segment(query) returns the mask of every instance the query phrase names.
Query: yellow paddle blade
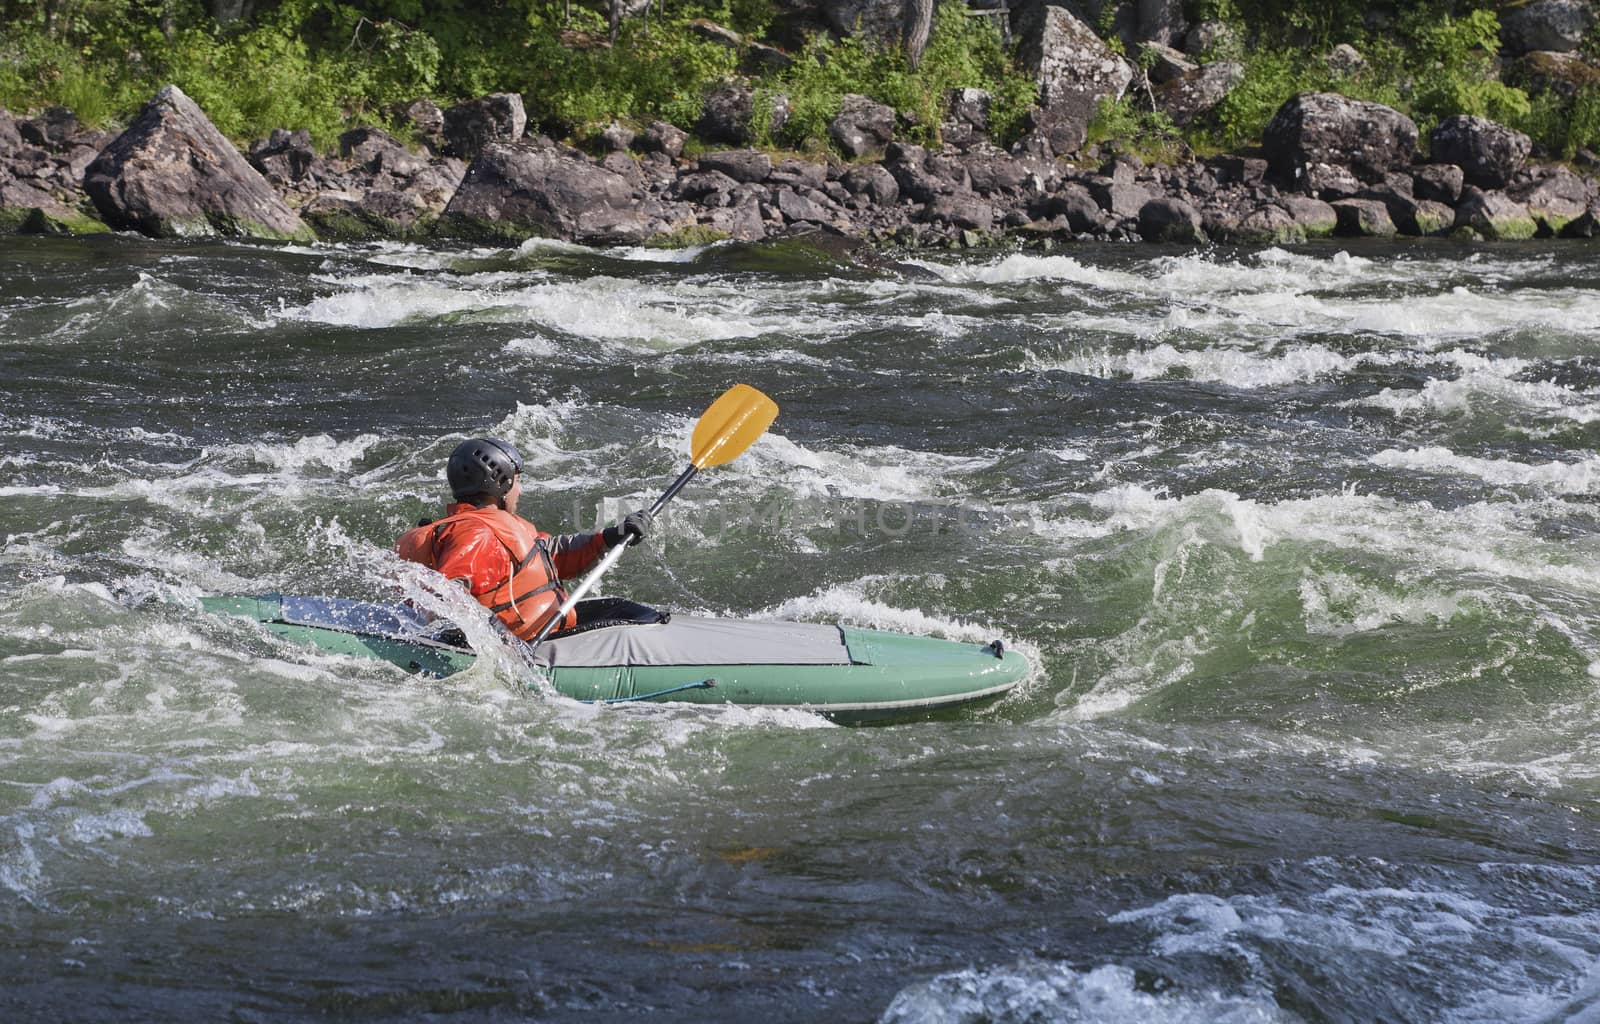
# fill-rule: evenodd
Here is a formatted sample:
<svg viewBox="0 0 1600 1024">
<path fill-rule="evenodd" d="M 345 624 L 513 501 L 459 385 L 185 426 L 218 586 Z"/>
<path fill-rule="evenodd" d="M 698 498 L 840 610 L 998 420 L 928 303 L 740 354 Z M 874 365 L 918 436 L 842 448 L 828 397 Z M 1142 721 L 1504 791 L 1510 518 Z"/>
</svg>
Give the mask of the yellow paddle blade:
<svg viewBox="0 0 1600 1024">
<path fill-rule="evenodd" d="M 775 402 L 756 388 L 743 384 L 736 384 L 721 395 L 699 419 L 692 436 L 691 463 L 700 469 L 723 464 L 737 457 L 765 432 L 779 412 Z"/>
</svg>

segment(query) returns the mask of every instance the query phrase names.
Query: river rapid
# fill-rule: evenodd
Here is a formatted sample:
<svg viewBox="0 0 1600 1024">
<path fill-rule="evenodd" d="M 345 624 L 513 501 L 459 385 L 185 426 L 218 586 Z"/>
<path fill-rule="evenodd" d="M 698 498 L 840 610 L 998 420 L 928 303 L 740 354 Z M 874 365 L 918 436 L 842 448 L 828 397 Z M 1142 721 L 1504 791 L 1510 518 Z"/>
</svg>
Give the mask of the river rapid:
<svg viewBox="0 0 1600 1024">
<path fill-rule="evenodd" d="M 1600 1021 L 1600 265 L 1587 245 L 1360 244 L 1198 252 L 1122 245 L 855 264 L 795 246 L 593 252 L 548 242 L 497 251 L 106 240 L 0 239 L 0 1019 L 23 1021 L 567 1020 L 1348 1022 Z M 770 393 L 781 417 L 746 454 L 696 480 L 601 587 L 681 612 L 836 622 L 1013 645 L 1036 665 L 1027 683 L 1000 702 L 941 721 L 847 729 L 800 711 L 584 706 L 543 690 L 509 654 L 442 681 L 299 648 L 246 621 L 204 613 L 199 596 L 278 592 L 383 599 L 422 590 L 388 551 L 397 533 L 440 506 L 444 456 L 468 435 L 508 436 L 529 463 L 522 511 L 550 530 L 580 529 L 652 500 L 682 467 L 699 411 L 736 381 Z"/>
</svg>

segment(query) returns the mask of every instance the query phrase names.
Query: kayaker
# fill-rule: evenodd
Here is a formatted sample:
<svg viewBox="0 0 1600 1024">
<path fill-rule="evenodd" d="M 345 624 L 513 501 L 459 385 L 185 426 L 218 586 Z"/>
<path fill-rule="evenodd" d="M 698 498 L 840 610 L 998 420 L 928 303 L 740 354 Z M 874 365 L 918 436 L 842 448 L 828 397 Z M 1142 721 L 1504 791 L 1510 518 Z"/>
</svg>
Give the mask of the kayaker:
<svg viewBox="0 0 1600 1024">
<path fill-rule="evenodd" d="M 541 532 L 532 522 L 515 514 L 522 491 L 523 460 L 511 442 L 494 438 L 475 438 L 459 444 L 449 457 L 445 473 L 454 499 L 440 520 L 424 520 L 399 538 L 395 549 L 402 558 L 425 565 L 467 588 L 476 600 L 490 610 L 511 633 L 524 640 L 532 638 L 568 597 L 560 581 L 581 574 L 616 544 L 640 542 L 651 529 L 651 514 L 642 510 L 628 514 L 620 523 L 596 532 L 557 535 Z M 619 605 L 653 611 L 618 599 L 581 602 L 556 629 L 560 632 L 622 618 L 638 621 Z"/>
</svg>

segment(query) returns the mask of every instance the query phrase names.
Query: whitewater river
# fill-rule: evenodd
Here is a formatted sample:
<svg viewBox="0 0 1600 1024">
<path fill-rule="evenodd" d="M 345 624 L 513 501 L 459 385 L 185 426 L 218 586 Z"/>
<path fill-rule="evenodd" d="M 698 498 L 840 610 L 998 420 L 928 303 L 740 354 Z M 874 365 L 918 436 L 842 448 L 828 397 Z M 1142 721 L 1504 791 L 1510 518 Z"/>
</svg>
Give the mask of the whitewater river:
<svg viewBox="0 0 1600 1024">
<path fill-rule="evenodd" d="M 997 1022 L 1600 1021 L 1600 263 L 1583 243 L 1188 251 L 1118 245 L 859 265 L 794 248 L 590 252 L 546 243 L 498 251 L 177 243 L 0 239 L 0 1018 L 9 1021 L 555 1020 Z M 650 502 L 683 466 L 695 417 L 733 382 L 759 386 L 783 408 L 771 431 L 739 459 L 696 480 L 602 587 L 682 612 L 846 623 L 1012 645 L 1036 672 L 1002 702 L 943 721 L 846 729 L 799 711 L 582 706 L 539 687 L 509 655 L 443 681 L 304 649 L 198 607 L 201 595 L 283 592 L 381 599 L 419 590 L 389 546 L 443 497 L 443 459 L 467 435 L 508 436 L 529 462 L 523 512 L 558 532 Z"/>
</svg>

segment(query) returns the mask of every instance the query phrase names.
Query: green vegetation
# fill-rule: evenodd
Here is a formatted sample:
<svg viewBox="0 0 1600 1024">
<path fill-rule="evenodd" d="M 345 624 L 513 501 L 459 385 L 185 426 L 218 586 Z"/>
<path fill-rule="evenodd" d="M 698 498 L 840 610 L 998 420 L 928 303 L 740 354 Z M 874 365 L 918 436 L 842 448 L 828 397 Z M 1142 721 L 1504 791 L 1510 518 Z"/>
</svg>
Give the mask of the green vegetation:
<svg viewBox="0 0 1600 1024">
<path fill-rule="evenodd" d="M 324 148 L 352 123 L 386 123 L 395 105 L 423 96 L 445 105 L 498 90 L 521 92 L 531 120 L 557 135 L 581 136 L 613 120 L 664 119 L 692 131 L 707 91 L 737 71 L 741 54 L 692 32 L 689 22 L 703 17 L 755 38 L 772 22 L 777 10 L 763 0 L 696 0 L 622 21 L 613 44 L 604 7 L 535 0 L 260 0 L 250 18 L 222 24 L 197 0 L 0 0 L 0 106 L 23 111 L 63 103 L 92 125 L 126 120 L 164 83 L 173 82 L 194 98 L 226 135 L 243 142 L 278 127 L 307 128 Z M 972 86 L 995 93 L 994 117 L 1001 134 L 1014 133 L 1033 98 L 1033 83 L 1014 68 L 991 18 L 963 18 L 960 0 L 952 0 L 936 17 L 928 49 L 914 72 L 898 49 L 855 40 L 834 44 L 821 34 L 804 46 L 792 68 L 760 78 L 757 89 L 790 95 L 795 117 L 765 138 L 771 144 L 817 145 L 844 92 L 861 92 L 915 116 L 914 133 L 931 142 L 947 89 Z"/>
<path fill-rule="evenodd" d="M 1532 95 L 1517 84 L 1500 80 L 1496 66 L 1500 29 L 1496 5 L 1488 0 L 1433 0 L 1408 4 L 1374 4 L 1352 0 L 1204 0 L 1196 13 L 1228 22 L 1237 37 L 1230 53 L 1218 54 L 1244 63 L 1246 78 L 1193 134 L 1221 147 L 1236 147 L 1255 139 L 1281 103 L 1298 92 L 1325 90 L 1389 105 L 1413 118 L 1424 138 L 1440 119 L 1461 113 L 1483 116 L 1525 131 L 1552 154 L 1570 156 L 1577 147 L 1600 144 L 1600 89 L 1583 85 L 1574 100 L 1547 93 Z M 1366 59 L 1363 65 L 1344 73 L 1335 72 L 1322 57 L 1339 43 L 1351 43 Z"/>
<path fill-rule="evenodd" d="M 659 117 L 693 132 L 708 90 L 742 72 L 757 95 L 753 134 L 762 146 L 816 152 L 827 147 L 826 128 L 846 93 L 863 93 L 902 112 L 905 137 L 934 144 L 948 90 L 976 86 L 992 93 L 991 132 L 1003 144 L 1020 134 L 1036 87 L 1005 46 L 992 17 L 967 17 L 963 0 L 945 0 L 936 12 L 927 49 L 914 70 L 898 47 L 857 37 L 838 41 L 767 0 L 682 0 L 621 21 L 613 33 L 605 0 L 145 0 L 0 0 L 0 105 L 21 112 L 61 103 L 95 126 L 127 121 L 161 84 L 175 82 L 199 103 L 223 132 L 242 144 L 277 127 L 307 128 L 322 148 L 355 123 L 390 124 L 398 104 L 423 96 L 444 105 L 495 91 L 520 92 L 534 124 L 558 136 L 582 140 L 613 119 L 640 126 Z M 1300 90 L 1330 90 L 1391 105 L 1414 118 L 1424 135 L 1441 117 L 1476 113 L 1521 128 L 1557 156 L 1600 143 L 1600 71 L 1593 66 L 1559 91 L 1540 91 L 1548 75 L 1512 69 L 1503 82 L 1496 67 L 1499 5 L 1487 0 L 1370 3 L 1363 0 L 1189 0 L 1187 17 L 1223 21 L 1232 31 L 1206 58 L 1238 60 L 1245 79 L 1214 111 L 1180 132 L 1152 110 L 1143 90 L 1102 107 L 1089 139 L 1117 143 L 1153 159 L 1171 159 L 1189 147 L 1208 153 L 1253 143 L 1280 104 Z M 794 60 L 787 68 L 756 70 L 747 53 L 696 34 L 690 23 L 706 18 L 754 40 L 782 39 Z M 1095 25 L 1116 49 L 1147 65 L 1149 54 L 1114 39 L 1125 1 L 1104 4 Z M 1353 44 L 1367 59 L 1358 67 L 1336 72 L 1323 58 L 1339 42 Z M 783 96 L 788 120 L 775 122 L 772 99 Z M 1585 48 L 1600 55 L 1600 37 Z"/>
<path fill-rule="evenodd" d="M 917 69 L 912 72 L 900 50 L 877 45 L 858 37 L 836 42 L 824 34 L 813 37 L 788 69 L 769 78 L 758 95 L 756 133 L 763 142 L 814 150 L 825 143 L 828 123 L 838 114 L 844 94 L 862 93 L 909 116 L 908 138 L 919 143 L 935 143 L 946 95 L 955 88 L 986 88 L 993 96 L 990 114 L 991 133 L 997 140 L 1008 141 L 1020 134 L 1022 122 L 1037 93 L 1033 80 L 1015 68 L 990 18 L 968 18 L 960 0 L 948 0 L 937 9 L 928 45 Z M 779 129 L 770 126 L 771 97 L 776 93 L 788 99 L 789 117 Z"/>
</svg>

